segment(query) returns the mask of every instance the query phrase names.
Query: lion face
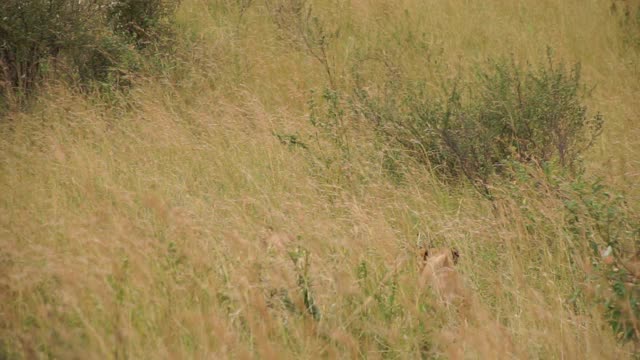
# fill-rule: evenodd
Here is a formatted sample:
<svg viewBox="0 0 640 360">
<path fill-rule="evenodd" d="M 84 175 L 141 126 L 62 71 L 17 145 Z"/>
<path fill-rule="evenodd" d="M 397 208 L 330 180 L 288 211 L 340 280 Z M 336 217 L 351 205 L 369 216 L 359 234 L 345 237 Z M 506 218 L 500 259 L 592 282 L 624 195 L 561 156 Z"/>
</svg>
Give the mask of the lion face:
<svg viewBox="0 0 640 360">
<path fill-rule="evenodd" d="M 422 248 L 419 253 L 422 263 L 423 267 L 427 265 L 438 267 L 451 267 L 456 266 L 460 257 L 459 251 L 455 249 L 445 248 Z"/>
<path fill-rule="evenodd" d="M 449 303 L 456 299 L 464 297 L 464 288 L 455 267 L 457 265 L 460 255 L 456 249 L 446 248 L 426 248 L 421 250 L 419 254 L 421 258 L 422 267 L 419 280 L 419 284 L 421 288 L 428 286 L 446 302 Z"/>
</svg>

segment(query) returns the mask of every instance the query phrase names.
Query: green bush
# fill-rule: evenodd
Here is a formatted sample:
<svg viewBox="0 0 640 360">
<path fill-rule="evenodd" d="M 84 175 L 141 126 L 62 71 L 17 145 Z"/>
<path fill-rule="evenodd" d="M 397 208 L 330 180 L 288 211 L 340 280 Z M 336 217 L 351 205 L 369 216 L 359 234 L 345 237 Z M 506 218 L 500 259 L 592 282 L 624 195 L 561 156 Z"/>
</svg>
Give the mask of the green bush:
<svg viewBox="0 0 640 360">
<path fill-rule="evenodd" d="M 19 100 L 30 93 L 47 73 L 63 69 L 74 78 L 78 79 L 83 86 L 95 82 L 103 83 L 109 82 L 117 86 L 128 84 L 127 75 L 140 68 L 135 49 L 142 49 L 153 43 L 159 43 L 171 35 L 169 17 L 178 4 L 178 0 L 82 0 L 5 0 L 0 3 L 0 106 Z"/>
<path fill-rule="evenodd" d="M 130 76 L 141 69 L 141 55 L 120 37 L 110 32 L 105 33 L 96 37 L 93 44 L 70 50 L 64 55 L 71 63 L 77 83 L 82 87 L 96 83 L 106 85 L 118 89 L 122 89 L 131 85 Z"/>
<path fill-rule="evenodd" d="M 95 19 L 101 8 L 99 1 L 37 0 L 5 0 L 0 5 L 0 79 L 3 84 L 4 93 L 11 90 L 23 93 L 31 90 L 35 86 L 42 71 L 48 60 L 58 57 L 63 52 L 86 46 L 92 43 Z"/>
<path fill-rule="evenodd" d="M 112 29 L 118 34 L 122 35 L 128 39 L 139 49 L 143 49 L 155 44 L 162 42 L 166 39 L 172 37 L 171 17 L 179 4 L 180 0 L 120 0 L 110 2 L 107 8 L 107 19 Z"/>
<path fill-rule="evenodd" d="M 640 343 L 640 252 L 640 221 L 626 202 L 624 195 L 616 193 L 598 180 L 594 181 L 578 177 L 563 189 L 565 208 L 567 212 L 567 230 L 578 240 L 587 242 L 592 251 L 591 265 L 593 269 L 587 280 L 588 288 L 597 303 L 602 305 L 608 322 L 619 340 Z"/>
<path fill-rule="evenodd" d="M 495 196 L 496 201 L 516 205 L 525 221 L 525 229 L 540 241 L 563 241 L 562 248 L 567 249 L 565 269 L 576 276 L 570 285 L 570 294 L 566 299 L 573 311 L 580 312 L 584 310 L 583 305 L 594 306 L 604 317 L 619 341 L 640 344 L 640 218 L 626 196 L 606 185 L 599 179 L 582 174 L 571 178 L 558 165 L 548 164 L 541 168 L 535 165 L 512 161 L 505 164 L 504 172 L 509 176 L 498 184 Z M 548 211 L 551 204 L 560 204 L 562 219 L 550 217 Z M 637 345 L 636 352 L 640 349 Z"/>
<path fill-rule="evenodd" d="M 554 240 L 565 239 L 569 251 L 567 258 L 569 271 L 579 273 L 583 280 L 573 284 L 573 293 L 567 302 L 575 305 L 584 303 L 598 306 L 618 340 L 622 342 L 632 341 L 640 346 L 640 218 L 625 196 L 606 185 L 599 179 L 591 178 L 584 174 L 571 178 L 558 166 L 549 165 L 542 168 L 513 161 L 506 164 L 504 173 L 509 173 L 508 180 L 500 183 L 500 191 L 495 197 L 499 200 L 515 201 L 527 222 L 526 229 L 532 233 L 543 234 Z M 558 199 L 563 205 L 563 226 L 558 229 L 546 214 L 551 198 L 554 204 Z"/>
<path fill-rule="evenodd" d="M 581 83 L 579 63 L 568 70 L 562 63 L 555 64 L 550 54 L 547 62 L 537 69 L 531 66 L 523 68 L 511 61 L 501 60 L 488 62 L 485 66 L 477 68 L 471 81 L 465 84 L 458 80 L 448 87 L 445 96 L 429 91 L 426 82 L 404 81 L 394 78 L 381 89 L 373 91 L 359 85 L 356 91 L 359 112 L 374 124 L 386 140 L 398 145 L 418 159 L 432 166 L 436 173 L 447 179 L 466 178 L 488 195 L 488 182 L 491 176 L 500 174 L 506 160 L 536 163 L 557 162 L 564 168 L 573 171 L 577 169 L 581 153 L 591 146 L 601 131 L 603 120 L 602 115 L 588 116 L 583 100 L 587 93 Z"/>
</svg>

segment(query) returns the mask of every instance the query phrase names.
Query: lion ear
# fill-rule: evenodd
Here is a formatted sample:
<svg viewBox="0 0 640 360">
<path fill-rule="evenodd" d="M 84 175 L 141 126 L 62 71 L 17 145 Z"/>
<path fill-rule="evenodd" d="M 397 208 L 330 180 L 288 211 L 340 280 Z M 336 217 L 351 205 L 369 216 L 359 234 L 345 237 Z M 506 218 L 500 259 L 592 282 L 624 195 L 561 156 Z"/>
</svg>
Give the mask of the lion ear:
<svg viewBox="0 0 640 360">
<path fill-rule="evenodd" d="M 426 247 L 423 251 L 423 260 L 425 260 L 426 261 L 429 256 L 429 249 L 427 248 Z"/>
<path fill-rule="evenodd" d="M 455 264 L 457 264 L 459 259 L 460 255 L 459 251 L 456 249 L 452 249 L 452 255 L 454 263 Z"/>
</svg>

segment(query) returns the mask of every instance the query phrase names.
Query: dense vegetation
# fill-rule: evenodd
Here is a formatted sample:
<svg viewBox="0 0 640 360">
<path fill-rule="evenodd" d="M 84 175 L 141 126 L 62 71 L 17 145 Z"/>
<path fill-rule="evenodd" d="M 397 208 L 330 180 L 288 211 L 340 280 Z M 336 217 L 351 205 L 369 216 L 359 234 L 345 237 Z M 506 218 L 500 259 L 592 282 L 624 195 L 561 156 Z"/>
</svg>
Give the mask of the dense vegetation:
<svg viewBox="0 0 640 360">
<path fill-rule="evenodd" d="M 521 3 L 495 0 L 446 2 L 354 0 L 115 0 L 10 0 L 0 3 L 0 358 L 335 358 L 630 358 L 640 356 L 640 186 L 640 130 L 635 124 L 640 108 L 640 7 L 631 1 L 549 1 Z M 468 294 L 464 303 L 449 304 L 420 285 L 418 247 L 455 247 L 461 255 L 457 268 Z"/>
</svg>

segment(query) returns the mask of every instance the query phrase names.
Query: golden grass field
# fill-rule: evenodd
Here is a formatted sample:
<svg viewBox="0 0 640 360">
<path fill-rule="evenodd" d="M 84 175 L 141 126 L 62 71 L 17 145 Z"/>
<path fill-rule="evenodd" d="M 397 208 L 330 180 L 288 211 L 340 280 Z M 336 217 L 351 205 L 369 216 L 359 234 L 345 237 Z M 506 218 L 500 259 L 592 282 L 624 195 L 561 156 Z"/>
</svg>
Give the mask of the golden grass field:
<svg viewBox="0 0 640 360">
<path fill-rule="evenodd" d="M 0 359 L 59 358 L 63 359 L 300 358 L 445 358 L 620 359 L 633 357 L 634 345 L 620 343 L 594 303 L 569 300 L 584 281 L 586 267 L 568 263 L 569 253 L 588 262 L 588 245 L 574 242 L 565 229 L 562 201 L 536 188 L 519 188 L 525 203 L 543 219 L 532 230 L 519 202 L 506 195 L 491 203 L 468 186 L 446 186 L 427 169 L 407 158 L 402 182 L 393 181 L 383 169 L 384 147 L 362 120 L 348 123 L 342 136 L 350 151 L 346 162 L 343 147 L 319 135 L 309 121 L 309 99 L 329 86 L 345 90 L 354 82 L 353 67 L 375 82 L 381 65 L 363 59 L 387 59 L 409 76 L 448 77 L 492 56 L 513 56 L 517 61 L 538 63 L 552 47 L 558 59 L 581 62 L 585 83 L 596 87 L 587 105 L 605 116 L 604 133 L 586 156 L 586 171 L 625 195 L 632 212 L 640 209 L 640 50 L 624 43 L 624 31 L 606 0 L 544 0 L 538 1 L 464 0 L 437 1 L 313 0 L 313 10 L 329 31 L 339 31 L 327 45 L 325 64 L 298 41 L 276 27 L 269 14 L 278 1 L 184 0 L 177 14 L 179 61 L 167 76 L 140 77 L 130 91 L 108 97 L 79 94 L 60 81 L 51 80 L 28 111 L 12 112 L 0 126 Z M 456 269 L 469 295 L 465 305 L 446 304 L 419 285 L 418 244 L 457 248 L 461 257 Z M 308 148 L 283 145 L 275 134 L 295 134 Z M 307 310 L 311 298 L 315 311 Z"/>
</svg>

